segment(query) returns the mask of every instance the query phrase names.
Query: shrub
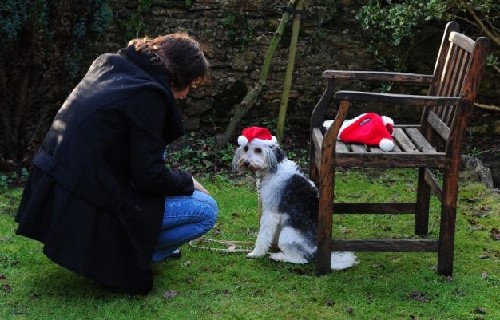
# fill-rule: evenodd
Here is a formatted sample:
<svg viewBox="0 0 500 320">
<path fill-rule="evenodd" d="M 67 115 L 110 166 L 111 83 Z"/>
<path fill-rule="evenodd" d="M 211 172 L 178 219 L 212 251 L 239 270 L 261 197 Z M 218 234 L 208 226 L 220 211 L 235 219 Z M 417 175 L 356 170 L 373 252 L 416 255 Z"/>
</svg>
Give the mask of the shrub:
<svg viewBox="0 0 500 320">
<path fill-rule="evenodd" d="M 79 67 L 85 52 L 92 40 L 103 33 L 111 20 L 111 11 L 106 0 L 71 1 L 57 0 L 3 0 L 0 4 L 0 77 L 0 111 L 2 122 L 0 126 L 0 170 L 8 170 L 26 163 L 33 148 L 40 140 L 55 111 L 60 105 L 70 88 L 81 73 Z"/>
</svg>

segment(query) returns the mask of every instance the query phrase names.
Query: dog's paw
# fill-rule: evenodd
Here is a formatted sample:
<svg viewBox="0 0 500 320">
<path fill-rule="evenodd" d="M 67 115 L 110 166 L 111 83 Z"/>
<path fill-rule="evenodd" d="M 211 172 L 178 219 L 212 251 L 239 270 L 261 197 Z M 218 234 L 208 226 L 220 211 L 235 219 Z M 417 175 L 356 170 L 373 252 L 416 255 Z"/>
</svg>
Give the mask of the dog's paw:
<svg viewBox="0 0 500 320">
<path fill-rule="evenodd" d="M 257 250 L 255 249 L 246 255 L 248 256 L 246 257 L 251 258 L 257 258 L 262 257 L 266 255 L 266 252 L 265 252 L 261 250 Z"/>
</svg>

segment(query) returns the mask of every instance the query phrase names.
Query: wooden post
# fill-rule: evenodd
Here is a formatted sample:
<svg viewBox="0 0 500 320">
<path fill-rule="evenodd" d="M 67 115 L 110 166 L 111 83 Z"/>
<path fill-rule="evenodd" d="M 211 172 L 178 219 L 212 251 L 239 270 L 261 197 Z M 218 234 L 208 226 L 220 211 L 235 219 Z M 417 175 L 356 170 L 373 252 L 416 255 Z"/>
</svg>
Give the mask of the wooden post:
<svg viewBox="0 0 500 320">
<path fill-rule="evenodd" d="M 270 45 L 265 55 L 262 70 L 261 70 L 258 83 L 251 89 L 238 106 L 234 116 L 231 119 L 224 133 L 224 134 L 216 136 L 216 143 L 220 146 L 226 145 L 234 133 L 239 123 L 246 115 L 250 109 L 255 103 L 267 81 L 271 61 L 284 32 L 286 25 L 290 19 L 291 14 L 288 12 L 284 12 L 279 25 L 270 43 Z M 291 0 L 287 6 L 294 7 L 297 0 Z"/>
<path fill-rule="evenodd" d="M 295 63 L 296 54 L 296 50 L 300 28 L 300 18 L 301 20 L 300 12 L 304 7 L 304 0 L 298 0 L 296 8 L 297 11 L 294 18 L 292 26 L 292 35 L 289 49 L 288 58 L 288 63 L 284 82 L 284 86 L 281 99 L 280 106 L 277 128 L 277 140 L 281 142 L 284 135 L 284 127 L 287 110 L 290 89 L 292 84 L 294 67 Z"/>
</svg>

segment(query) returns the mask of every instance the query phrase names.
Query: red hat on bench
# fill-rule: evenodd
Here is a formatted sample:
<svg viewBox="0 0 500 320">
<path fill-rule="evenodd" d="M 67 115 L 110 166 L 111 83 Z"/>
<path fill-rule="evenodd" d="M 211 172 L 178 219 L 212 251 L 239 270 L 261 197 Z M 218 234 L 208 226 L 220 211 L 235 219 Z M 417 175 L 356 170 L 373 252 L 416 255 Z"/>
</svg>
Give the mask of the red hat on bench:
<svg viewBox="0 0 500 320">
<path fill-rule="evenodd" d="M 339 131 L 338 140 L 339 140 L 345 143 L 353 143 L 364 144 L 372 146 L 377 146 L 384 151 L 392 151 L 395 145 L 392 136 L 394 122 L 391 118 L 373 113 L 365 113 L 353 119 L 344 121 L 344 122 Z"/>
</svg>

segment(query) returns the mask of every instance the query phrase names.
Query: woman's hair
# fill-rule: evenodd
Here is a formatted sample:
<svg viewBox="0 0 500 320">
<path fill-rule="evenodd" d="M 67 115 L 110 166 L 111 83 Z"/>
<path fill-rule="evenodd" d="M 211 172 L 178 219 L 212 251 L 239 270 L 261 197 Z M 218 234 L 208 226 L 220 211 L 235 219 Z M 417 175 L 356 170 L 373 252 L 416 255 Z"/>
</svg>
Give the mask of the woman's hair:
<svg viewBox="0 0 500 320">
<path fill-rule="evenodd" d="M 195 86 L 203 83 L 208 76 L 208 72 L 209 64 L 207 59 L 205 58 L 203 50 L 200 44 L 186 33 L 179 32 L 153 38 L 146 37 L 144 38 L 137 38 L 130 41 L 129 44 L 134 46 L 137 52 L 149 54 L 153 55 L 153 60 L 156 60 L 159 64 L 163 64 L 168 71 L 173 88 L 177 90 L 182 90 L 191 85 Z"/>
</svg>

